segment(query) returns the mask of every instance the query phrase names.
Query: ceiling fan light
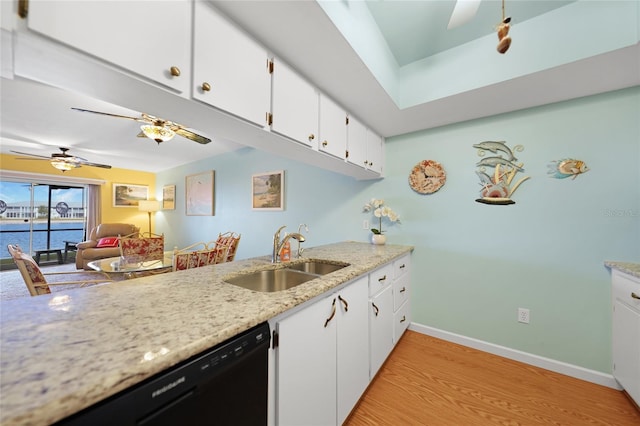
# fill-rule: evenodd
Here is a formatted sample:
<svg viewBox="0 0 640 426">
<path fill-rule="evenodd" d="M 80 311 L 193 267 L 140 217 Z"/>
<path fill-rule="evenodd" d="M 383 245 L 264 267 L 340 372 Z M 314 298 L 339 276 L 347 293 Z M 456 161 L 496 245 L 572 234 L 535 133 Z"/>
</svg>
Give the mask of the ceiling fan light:
<svg viewBox="0 0 640 426">
<path fill-rule="evenodd" d="M 50 161 L 51 165 L 55 168 L 63 172 L 66 171 L 71 170 L 81 166 L 78 164 L 76 164 L 65 161 L 59 160 L 55 160 L 55 159 Z"/>
<path fill-rule="evenodd" d="M 142 132 L 149 138 L 154 140 L 159 143 L 167 141 L 171 139 L 175 136 L 175 132 L 172 130 L 163 126 L 149 125 L 142 125 L 141 128 Z"/>
</svg>

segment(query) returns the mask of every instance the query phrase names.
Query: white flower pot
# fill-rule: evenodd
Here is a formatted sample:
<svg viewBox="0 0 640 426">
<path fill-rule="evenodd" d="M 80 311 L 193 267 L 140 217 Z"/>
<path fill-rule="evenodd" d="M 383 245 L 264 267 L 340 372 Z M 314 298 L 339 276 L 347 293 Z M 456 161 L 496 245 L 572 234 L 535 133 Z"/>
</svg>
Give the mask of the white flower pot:
<svg viewBox="0 0 640 426">
<path fill-rule="evenodd" d="M 386 236 L 382 234 L 372 234 L 371 240 L 372 244 L 379 245 L 384 245 L 386 242 Z"/>
</svg>

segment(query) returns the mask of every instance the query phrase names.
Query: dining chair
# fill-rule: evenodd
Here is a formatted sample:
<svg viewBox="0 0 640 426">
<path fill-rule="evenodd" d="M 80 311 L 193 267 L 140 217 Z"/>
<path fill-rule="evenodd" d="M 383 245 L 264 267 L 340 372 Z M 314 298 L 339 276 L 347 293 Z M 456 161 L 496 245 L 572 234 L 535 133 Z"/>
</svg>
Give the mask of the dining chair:
<svg viewBox="0 0 640 426">
<path fill-rule="evenodd" d="M 50 294 L 51 292 L 50 286 L 65 285 L 78 285 L 81 287 L 91 284 L 106 283 L 114 281 L 106 273 L 95 271 L 82 271 L 56 272 L 44 273 L 32 257 L 24 252 L 18 245 L 14 245 L 8 244 L 7 248 L 23 279 L 31 296 Z M 88 275 L 97 277 L 94 279 L 85 279 L 70 281 L 47 282 L 46 276 L 62 276 L 67 275 L 72 276 L 77 274 L 82 274 L 84 278 Z"/>
<path fill-rule="evenodd" d="M 222 246 L 228 246 L 228 251 L 227 256 L 225 261 L 230 262 L 234 260 L 238 245 L 240 240 L 241 234 L 229 231 L 225 233 L 220 233 L 215 243 Z"/>
<path fill-rule="evenodd" d="M 152 260 L 162 260 L 164 256 L 164 235 L 148 233 L 142 233 L 136 232 L 128 235 L 118 237 L 121 257 L 127 263 L 135 263 Z"/>
<path fill-rule="evenodd" d="M 215 242 L 207 244 L 207 243 L 200 242 L 200 243 L 193 244 L 180 250 L 174 250 L 172 266 L 173 266 L 173 272 L 181 270 L 191 269 L 214 264 L 221 263 L 226 260 L 229 247 L 215 244 Z"/>
</svg>

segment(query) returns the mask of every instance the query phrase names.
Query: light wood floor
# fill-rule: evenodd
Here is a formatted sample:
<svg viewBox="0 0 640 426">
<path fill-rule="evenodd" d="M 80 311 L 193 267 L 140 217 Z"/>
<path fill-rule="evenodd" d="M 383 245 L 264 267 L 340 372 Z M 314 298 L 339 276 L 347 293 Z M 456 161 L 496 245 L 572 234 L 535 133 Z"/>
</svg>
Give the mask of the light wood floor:
<svg viewBox="0 0 640 426">
<path fill-rule="evenodd" d="M 622 392 L 441 340 L 412 331 L 407 331 L 345 424 L 349 426 L 370 425 L 427 425 L 458 426 L 489 425 L 613 425 L 617 426 L 640 425 L 640 412 Z"/>
</svg>

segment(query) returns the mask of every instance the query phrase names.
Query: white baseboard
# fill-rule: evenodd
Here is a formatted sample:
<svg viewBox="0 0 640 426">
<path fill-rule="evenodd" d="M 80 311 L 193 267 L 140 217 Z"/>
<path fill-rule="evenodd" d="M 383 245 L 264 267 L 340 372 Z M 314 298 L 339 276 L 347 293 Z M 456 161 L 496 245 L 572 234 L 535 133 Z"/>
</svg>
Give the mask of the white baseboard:
<svg viewBox="0 0 640 426">
<path fill-rule="evenodd" d="M 420 333 L 458 344 L 517 361 L 590 382 L 618 390 L 622 390 L 622 388 L 612 375 L 551 359 L 468 337 L 412 322 L 409 326 L 409 329 Z"/>
</svg>

